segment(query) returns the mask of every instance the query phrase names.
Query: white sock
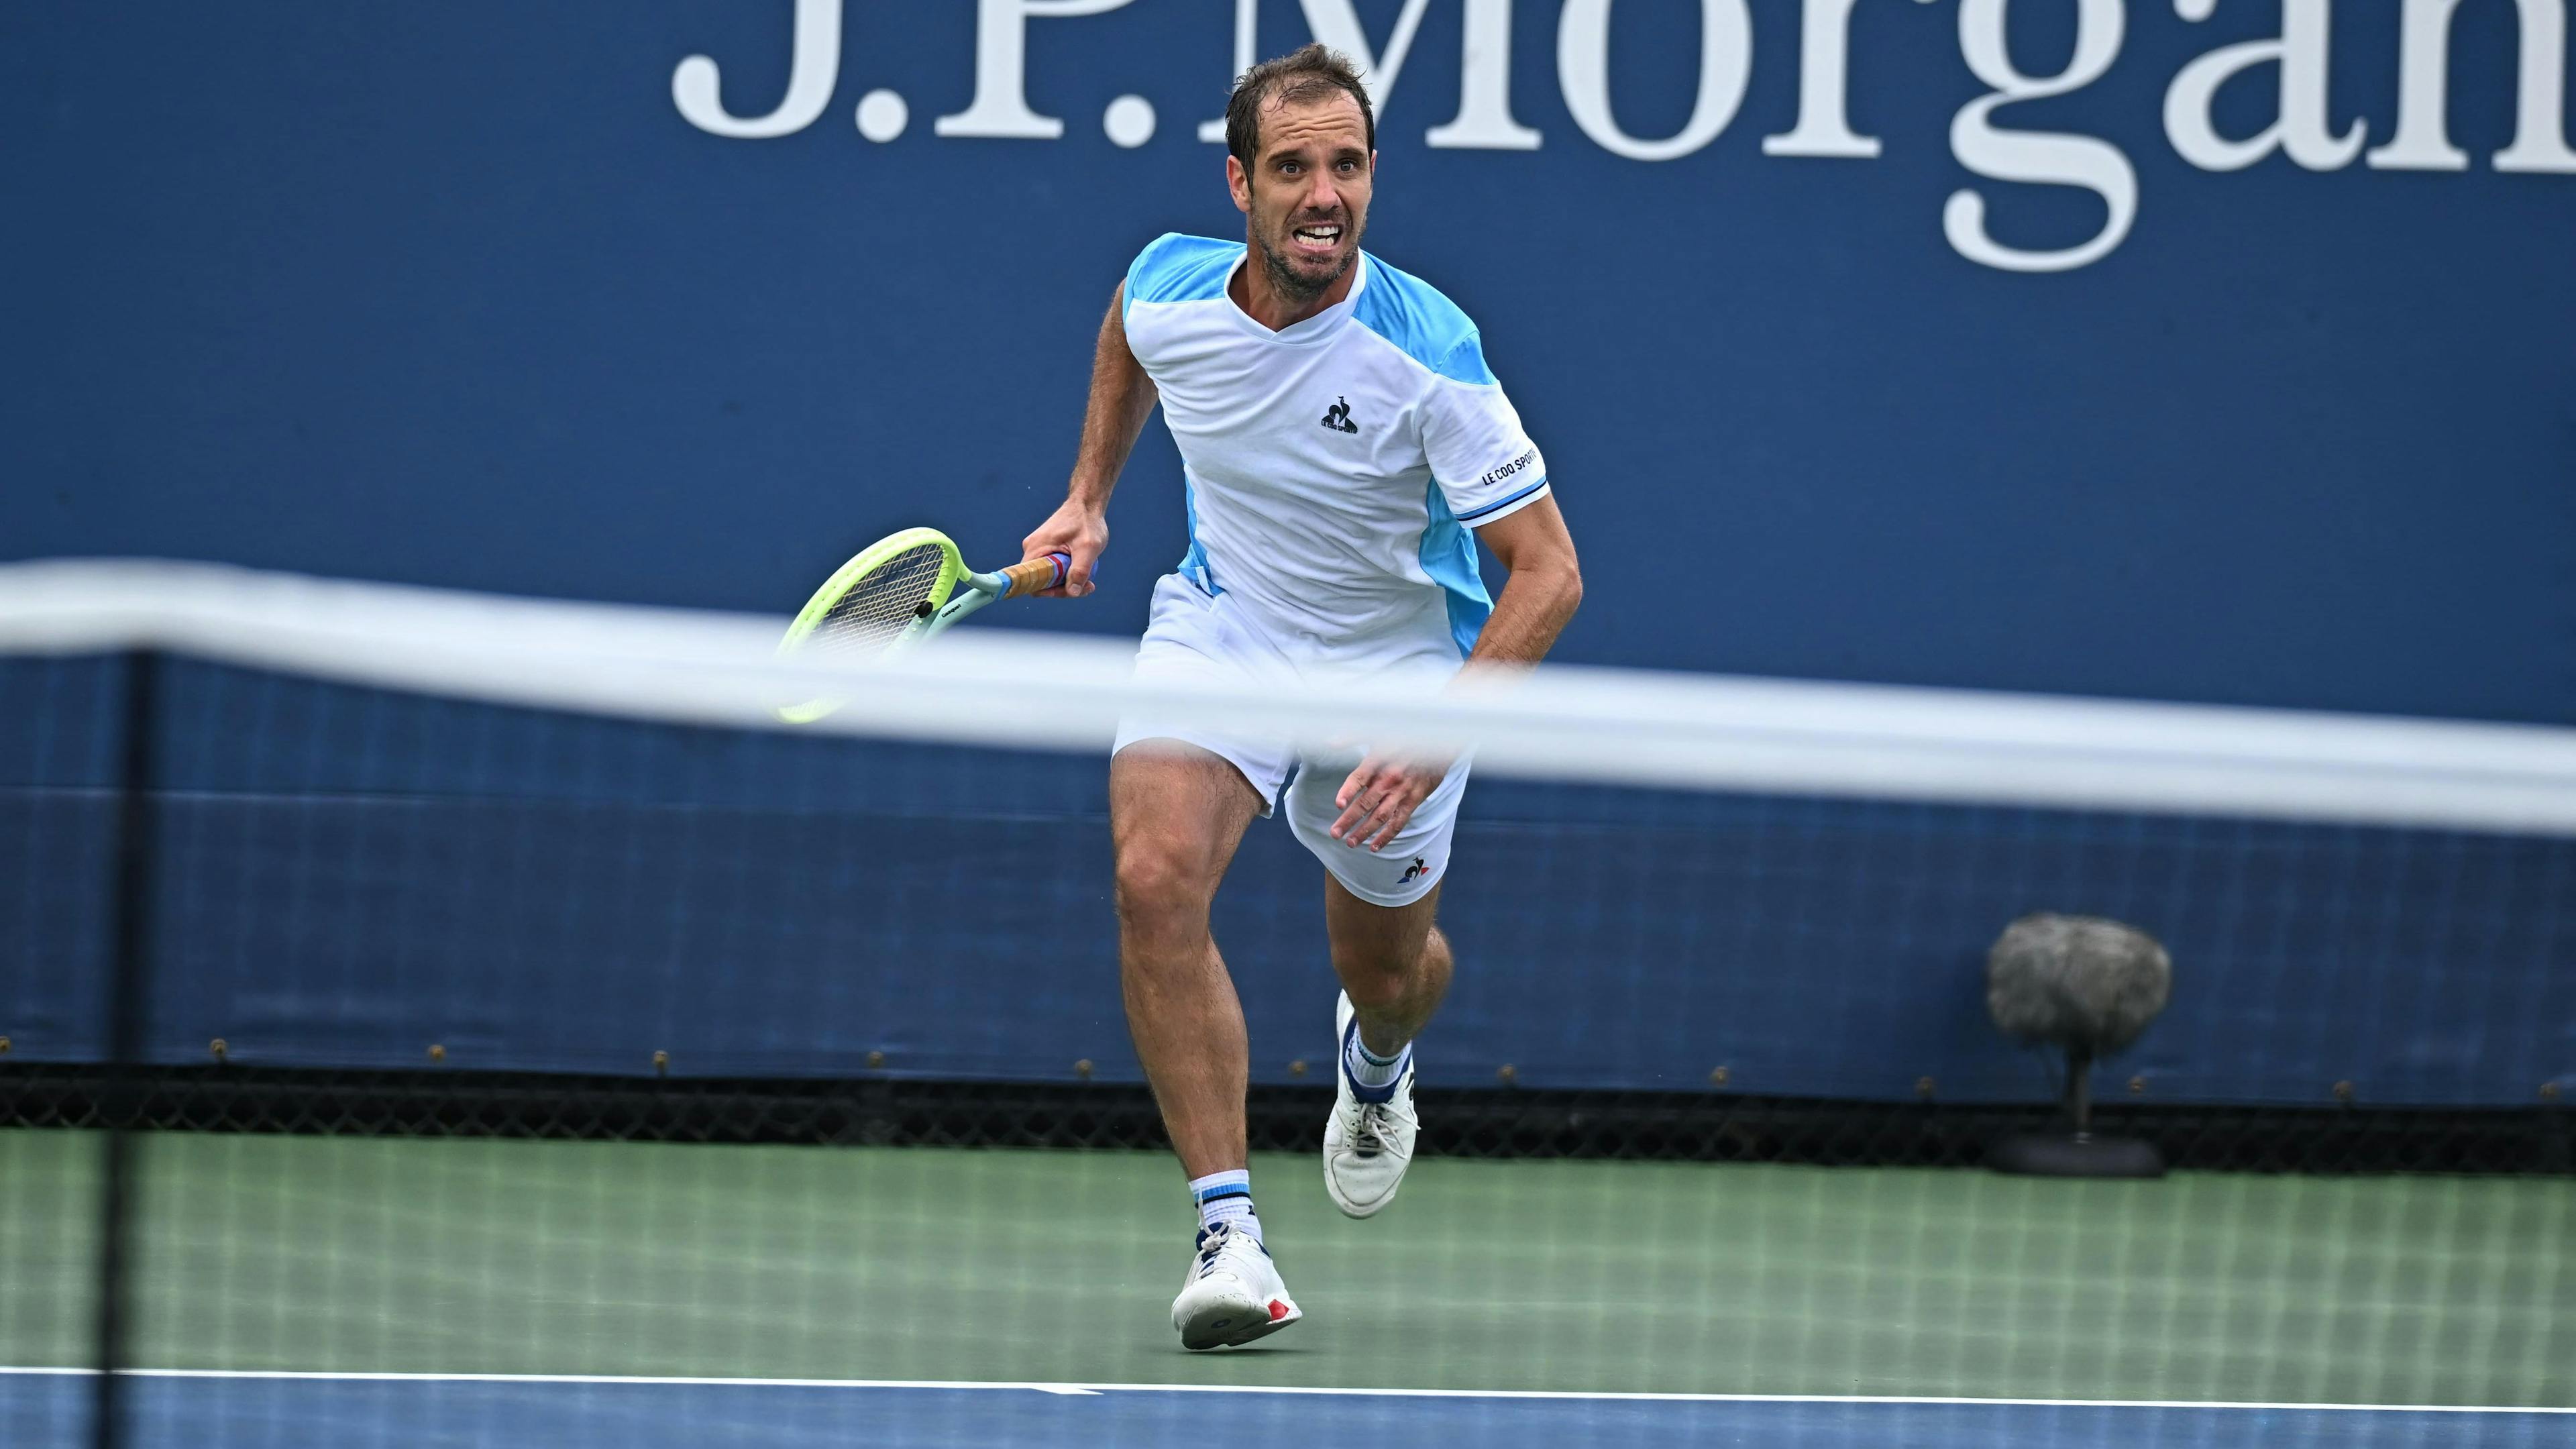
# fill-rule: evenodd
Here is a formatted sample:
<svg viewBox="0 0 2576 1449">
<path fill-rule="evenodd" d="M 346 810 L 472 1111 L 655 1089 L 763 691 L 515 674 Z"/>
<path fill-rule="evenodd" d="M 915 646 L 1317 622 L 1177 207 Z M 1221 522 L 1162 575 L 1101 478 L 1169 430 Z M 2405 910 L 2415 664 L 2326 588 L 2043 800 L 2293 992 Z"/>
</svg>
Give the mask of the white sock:
<svg viewBox="0 0 2576 1449">
<path fill-rule="evenodd" d="M 1226 1222 L 1261 1242 L 1262 1230 L 1249 1189 L 1248 1169 L 1234 1169 L 1192 1179 L 1189 1185 L 1198 1209 L 1202 1231 Z"/>
<path fill-rule="evenodd" d="M 1358 1031 L 1354 1028 L 1349 1035 L 1344 1056 L 1344 1065 L 1355 1087 L 1366 1091 L 1389 1090 L 1401 1077 L 1410 1055 L 1410 1042 L 1400 1047 L 1392 1057 L 1380 1057 L 1365 1046 Z"/>
</svg>

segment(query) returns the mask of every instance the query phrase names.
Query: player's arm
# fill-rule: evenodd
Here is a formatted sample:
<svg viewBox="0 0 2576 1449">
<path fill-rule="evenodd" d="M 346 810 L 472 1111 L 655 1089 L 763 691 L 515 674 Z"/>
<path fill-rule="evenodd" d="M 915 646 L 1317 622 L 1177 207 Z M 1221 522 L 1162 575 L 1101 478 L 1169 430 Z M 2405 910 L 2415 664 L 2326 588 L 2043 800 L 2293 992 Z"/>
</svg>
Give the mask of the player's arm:
<svg viewBox="0 0 2576 1449">
<path fill-rule="evenodd" d="M 1509 572 L 1505 585 L 1458 678 L 1465 679 L 1527 669 L 1544 657 L 1580 603 L 1583 587 L 1573 541 L 1552 495 L 1545 495 L 1478 529 L 1477 535 Z M 1447 773 L 1452 761 L 1446 757 L 1374 752 L 1349 775 L 1335 797 L 1342 811 L 1329 833 L 1346 844 L 1378 850 L 1398 834 Z"/>
<path fill-rule="evenodd" d="M 1157 400 L 1157 390 L 1129 346 L 1123 323 L 1123 283 L 1114 295 L 1099 332 L 1084 425 L 1067 498 L 1043 524 L 1024 539 L 1023 559 L 1035 559 L 1060 550 L 1071 557 L 1065 583 L 1045 595 L 1079 597 L 1092 591 L 1093 566 L 1107 544 L 1106 507 L 1122 468 Z"/>
<path fill-rule="evenodd" d="M 1580 604 L 1583 588 L 1574 543 L 1552 495 L 1545 495 L 1478 530 L 1478 537 L 1509 573 L 1505 585 L 1466 662 L 1468 671 L 1525 668 L 1542 660 Z"/>
</svg>

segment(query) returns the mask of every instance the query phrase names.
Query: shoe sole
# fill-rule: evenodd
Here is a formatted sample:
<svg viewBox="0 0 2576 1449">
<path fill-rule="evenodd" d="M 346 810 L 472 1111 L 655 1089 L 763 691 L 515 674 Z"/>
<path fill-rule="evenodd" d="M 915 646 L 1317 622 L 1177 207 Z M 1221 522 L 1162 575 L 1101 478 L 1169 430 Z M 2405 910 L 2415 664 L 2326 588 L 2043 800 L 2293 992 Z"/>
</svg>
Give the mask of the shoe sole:
<svg viewBox="0 0 2576 1449">
<path fill-rule="evenodd" d="M 1397 1194 L 1393 1188 L 1384 1196 L 1369 1204 L 1361 1205 L 1344 1196 L 1334 1180 L 1328 1167 L 1326 1171 L 1326 1184 L 1329 1196 L 1339 1211 L 1352 1219 L 1365 1219 L 1375 1215 L 1389 1205 Z"/>
<path fill-rule="evenodd" d="M 1266 1305 L 1213 1302 L 1179 1325 L 1183 1348 L 1196 1352 L 1248 1344 L 1301 1321 L 1303 1312 L 1285 1298 L 1273 1300 L 1287 1306 L 1284 1316 L 1270 1317 Z"/>
</svg>

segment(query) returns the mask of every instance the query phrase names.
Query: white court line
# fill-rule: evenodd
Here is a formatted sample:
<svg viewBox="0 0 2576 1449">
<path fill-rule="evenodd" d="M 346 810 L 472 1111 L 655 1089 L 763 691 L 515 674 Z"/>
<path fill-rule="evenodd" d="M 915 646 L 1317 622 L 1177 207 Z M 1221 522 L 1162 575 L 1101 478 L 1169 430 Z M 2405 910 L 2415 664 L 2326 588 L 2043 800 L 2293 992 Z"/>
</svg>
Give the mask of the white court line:
<svg viewBox="0 0 2576 1449">
<path fill-rule="evenodd" d="M 172 1369 L 121 1369 L 119 1377 L 238 1380 L 467 1383 L 784 1388 L 1032 1391 L 1063 1395 L 1126 1393 L 1185 1393 L 1570 1401 L 1605 1401 L 2264 1411 L 2306 1411 L 2351 1413 L 2526 1414 L 2576 1416 L 2576 1406 L 2496 1406 L 2233 1401 L 2011 1398 L 1731 1393 L 1685 1393 L 1193 1384 L 1084 1383 L 721 1377 Z M 97 1369 L 0 1366 L 0 1375 L 96 1377 Z"/>
</svg>

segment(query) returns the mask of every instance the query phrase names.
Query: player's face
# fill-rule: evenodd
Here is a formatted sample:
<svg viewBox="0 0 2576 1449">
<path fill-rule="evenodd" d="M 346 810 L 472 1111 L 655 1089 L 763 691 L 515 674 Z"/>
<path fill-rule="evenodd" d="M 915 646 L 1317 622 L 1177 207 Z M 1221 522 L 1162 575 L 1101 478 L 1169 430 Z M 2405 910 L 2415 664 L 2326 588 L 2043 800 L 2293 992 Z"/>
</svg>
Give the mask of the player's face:
<svg viewBox="0 0 2576 1449">
<path fill-rule="evenodd" d="M 1371 195 L 1374 155 L 1367 149 L 1365 125 L 1357 100 L 1339 91 L 1317 101 L 1272 105 L 1261 115 L 1259 153 L 1248 174 L 1230 158 L 1229 170 L 1238 207 L 1248 215 L 1250 239 L 1261 249 L 1272 282 L 1290 295 L 1314 296 L 1326 290 L 1349 270 L 1357 254 Z"/>
</svg>

